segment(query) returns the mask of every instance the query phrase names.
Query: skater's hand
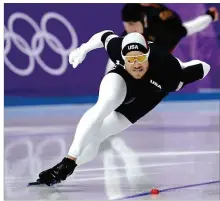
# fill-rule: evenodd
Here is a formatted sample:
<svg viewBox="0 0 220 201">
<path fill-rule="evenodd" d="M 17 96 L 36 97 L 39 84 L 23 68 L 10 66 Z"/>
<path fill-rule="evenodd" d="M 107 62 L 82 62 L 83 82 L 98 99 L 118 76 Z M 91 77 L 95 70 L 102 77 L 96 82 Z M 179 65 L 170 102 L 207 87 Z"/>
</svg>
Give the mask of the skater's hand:
<svg viewBox="0 0 220 201">
<path fill-rule="evenodd" d="M 82 63 L 86 56 L 86 52 L 84 48 L 84 44 L 81 45 L 81 46 L 73 50 L 69 55 L 69 63 L 73 66 L 71 67 L 76 68 L 78 65 Z"/>
<path fill-rule="evenodd" d="M 208 10 L 208 12 L 212 14 L 214 17 L 213 21 L 217 21 L 219 18 L 219 13 L 216 7 L 210 7 Z"/>
</svg>

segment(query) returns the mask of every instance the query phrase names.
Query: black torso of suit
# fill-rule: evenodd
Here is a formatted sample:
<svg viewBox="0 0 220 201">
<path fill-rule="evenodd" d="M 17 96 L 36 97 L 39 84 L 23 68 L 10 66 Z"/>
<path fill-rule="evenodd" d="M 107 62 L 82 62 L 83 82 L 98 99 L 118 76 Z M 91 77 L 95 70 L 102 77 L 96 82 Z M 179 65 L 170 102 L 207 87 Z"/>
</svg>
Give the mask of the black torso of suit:
<svg viewBox="0 0 220 201">
<path fill-rule="evenodd" d="M 181 68 L 179 63 L 176 58 L 153 43 L 149 43 L 150 49 L 150 54 L 148 59 L 149 63 L 149 68 L 145 75 L 140 79 L 134 79 L 124 68 L 124 60 L 122 59 L 121 52 L 122 37 L 118 37 L 111 39 L 107 46 L 107 51 L 110 58 L 116 65 L 109 73 L 116 73 L 120 75 L 125 80 L 127 87 L 127 94 L 125 99 L 124 104 L 127 104 L 138 98 L 139 99 L 143 99 L 151 97 L 151 98 L 160 96 L 164 96 L 170 92 L 175 91 L 179 85 L 180 81 Z"/>
</svg>

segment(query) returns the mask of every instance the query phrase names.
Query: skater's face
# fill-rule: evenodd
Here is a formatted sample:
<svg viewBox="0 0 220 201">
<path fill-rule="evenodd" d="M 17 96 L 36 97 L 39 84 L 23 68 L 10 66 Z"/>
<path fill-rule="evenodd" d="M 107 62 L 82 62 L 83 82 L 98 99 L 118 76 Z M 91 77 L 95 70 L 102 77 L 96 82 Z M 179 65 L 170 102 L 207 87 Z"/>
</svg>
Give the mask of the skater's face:
<svg viewBox="0 0 220 201">
<path fill-rule="evenodd" d="M 137 51 L 132 51 L 128 53 L 127 53 L 124 58 L 125 62 L 125 68 L 132 77 L 136 79 L 141 79 L 147 71 L 149 67 L 149 64 L 147 55 L 142 53 L 143 52 Z"/>
<path fill-rule="evenodd" d="M 131 21 L 127 22 L 123 22 L 124 27 L 126 32 L 128 33 L 137 32 L 141 34 L 143 34 L 144 30 L 143 24 L 139 21 L 135 22 Z"/>
</svg>

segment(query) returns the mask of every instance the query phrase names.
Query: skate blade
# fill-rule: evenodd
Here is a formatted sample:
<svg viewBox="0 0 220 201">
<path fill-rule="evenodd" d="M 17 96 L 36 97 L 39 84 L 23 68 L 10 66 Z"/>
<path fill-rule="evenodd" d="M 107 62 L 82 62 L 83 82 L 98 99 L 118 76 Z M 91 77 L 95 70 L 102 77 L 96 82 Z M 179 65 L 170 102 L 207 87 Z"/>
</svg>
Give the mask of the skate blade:
<svg viewBox="0 0 220 201">
<path fill-rule="evenodd" d="M 37 180 L 38 181 L 32 182 L 30 182 L 26 185 L 29 186 L 34 186 L 45 185 L 45 184 Z"/>
<path fill-rule="evenodd" d="M 52 181 L 50 185 L 46 185 L 46 184 L 41 182 L 37 180 L 38 181 L 32 182 L 30 182 L 26 185 L 29 186 L 37 186 L 44 185 L 49 186 L 53 186 L 61 182 L 53 181 Z"/>
</svg>

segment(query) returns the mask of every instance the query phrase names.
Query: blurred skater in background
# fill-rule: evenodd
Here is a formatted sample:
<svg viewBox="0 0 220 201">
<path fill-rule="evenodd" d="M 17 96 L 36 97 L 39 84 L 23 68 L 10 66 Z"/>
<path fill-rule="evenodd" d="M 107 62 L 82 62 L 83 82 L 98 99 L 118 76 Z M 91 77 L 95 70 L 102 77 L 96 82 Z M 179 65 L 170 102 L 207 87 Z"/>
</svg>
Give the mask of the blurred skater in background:
<svg viewBox="0 0 220 201">
<path fill-rule="evenodd" d="M 186 22 L 182 22 L 182 20 L 178 14 L 164 5 L 155 3 L 150 4 L 146 3 L 142 4 L 134 3 L 126 3 L 121 12 L 122 22 L 123 20 L 124 31 L 121 36 L 125 36 L 128 33 L 137 32 L 144 35 L 147 41 L 151 41 L 164 48 L 168 51 L 172 52 L 181 40 L 183 38 L 194 34 L 202 31 L 208 27 L 212 22 L 216 22 L 219 18 L 219 14 L 217 8 L 211 6 L 204 14 Z M 106 73 L 114 67 L 114 63 L 109 59 L 107 63 L 106 69 Z"/>
</svg>

